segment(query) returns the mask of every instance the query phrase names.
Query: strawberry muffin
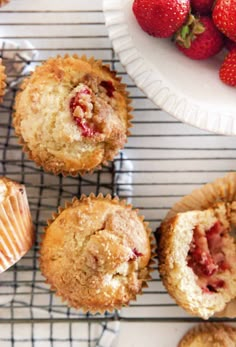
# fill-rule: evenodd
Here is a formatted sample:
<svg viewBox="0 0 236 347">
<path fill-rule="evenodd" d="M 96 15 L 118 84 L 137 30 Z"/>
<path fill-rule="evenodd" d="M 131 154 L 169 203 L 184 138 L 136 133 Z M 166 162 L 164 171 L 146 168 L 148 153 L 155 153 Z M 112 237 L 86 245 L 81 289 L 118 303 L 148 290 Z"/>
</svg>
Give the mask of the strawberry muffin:
<svg viewBox="0 0 236 347">
<path fill-rule="evenodd" d="M 197 326 L 195 326 L 188 331 L 181 340 L 178 345 L 178 347 L 220 347 L 218 346 L 225 347 L 234 347 L 236 344 L 236 331 L 235 327 L 228 325 L 220 323 L 206 323 L 204 324 L 200 324 Z"/>
<path fill-rule="evenodd" d="M 159 233 L 158 257 L 159 259 L 159 271 L 164 284 L 170 294 L 176 301 L 181 306 L 188 312 L 206 319 L 218 312 L 222 311 L 230 301 L 236 297 L 236 247 L 232 231 L 235 226 L 236 202 L 229 203 L 219 202 L 215 206 L 202 211 L 191 211 L 178 213 L 166 222 L 162 224 Z"/>
<path fill-rule="evenodd" d="M 129 131 L 131 115 L 128 96 L 124 86 L 114 72 L 110 71 L 109 67 L 91 58 L 65 55 L 67 56 L 52 58 L 37 68 L 31 76 L 24 81 L 21 89 L 16 98 L 14 121 L 15 131 L 29 156 L 37 165 L 42 166 L 44 170 L 55 174 L 72 175 L 82 174 L 86 172 L 92 171 L 113 158 L 126 142 Z"/>
<path fill-rule="evenodd" d="M 40 249 L 40 269 L 53 290 L 67 302 L 69 306 L 86 311 L 97 312 L 111 311 L 128 304 L 130 300 L 134 300 L 150 278 L 152 250 L 150 232 L 148 226 L 132 207 L 117 198 L 113 199 L 109 196 L 104 197 L 100 194 L 96 197 L 92 194 L 88 197 L 82 196 L 80 200 L 75 199 L 63 209 L 59 209 L 59 213 L 53 216 L 53 220 L 48 222 Z"/>
<path fill-rule="evenodd" d="M 4 6 L 5 5 L 11 1 L 9 0 L 0 0 L 0 7 Z"/>
<path fill-rule="evenodd" d="M 2 63 L 2 59 L 0 59 L 0 102 L 1 102 L 5 93 L 6 81 L 5 67 Z"/>
</svg>

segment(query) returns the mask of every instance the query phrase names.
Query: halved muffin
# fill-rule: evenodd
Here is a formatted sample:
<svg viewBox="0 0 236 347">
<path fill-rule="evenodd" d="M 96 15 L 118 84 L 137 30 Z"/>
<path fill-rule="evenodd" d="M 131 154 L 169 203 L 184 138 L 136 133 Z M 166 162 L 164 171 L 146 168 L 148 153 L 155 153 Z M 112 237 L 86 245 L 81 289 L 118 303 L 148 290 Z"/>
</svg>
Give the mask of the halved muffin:
<svg viewBox="0 0 236 347">
<path fill-rule="evenodd" d="M 223 202 L 203 211 L 192 211 L 179 213 L 161 226 L 158 236 L 159 236 L 158 253 L 160 274 L 164 284 L 169 292 L 180 306 L 193 315 L 197 315 L 205 319 L 224 309 L 225 305 L 236 296 L 236 247 L 233 236 L 230 233 L 234 224 L 236 203 L 223 203 Z"/>
</svg>

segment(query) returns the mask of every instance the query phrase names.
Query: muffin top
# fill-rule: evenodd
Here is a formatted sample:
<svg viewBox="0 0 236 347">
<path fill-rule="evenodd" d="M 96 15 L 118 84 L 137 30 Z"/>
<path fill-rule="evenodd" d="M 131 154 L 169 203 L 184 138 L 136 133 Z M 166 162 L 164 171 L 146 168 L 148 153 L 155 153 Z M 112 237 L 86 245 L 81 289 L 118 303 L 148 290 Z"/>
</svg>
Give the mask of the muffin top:
<svg viewBox="0 0 236 347">
<path fill-rule="evenodd" d="M 6 4 L 10 2 L 10 0 L 0 0 L 0 7 L 5 5 Z"/>
<path fill-rule="evenodd" d="M 29 152 L 30 156 L 38 165 L 42 165 L 46 171 L 50 171 L 54 173 L 75 174 L 79 172 L 88 171 L 113 158 L 120 148 L 124 146 L 130 125 L 129 103 L 125 87 L 116 76 L 108 67 L 91 58 L 72 56 L 51 58 L 42 65 L 37 67 L 33 74 L 23 83 L 22 88 L 16 97 L 14 124 L 16 132 L 25 146 L 25 150 Z"/>
<path fill-rule="evenodd" d="M 0 103 L 2 100 L 2 98 L 5 93 L 6 81 L 5 67 L 2 63 L 2 59 L 0 59 Z M 0 5 L 1 7 L 1 2 Z"/>
<path fill-rule="evenodd" d="M 234 347 L 236 342 L 236 329 L 228 325 L 223 324 L 211 323 L 207 323 L 205 324 L 201 324 L 192 328 L 193 329 L 189 330 L 179 343 L 178 347 Z"/>
<path fill-rule="evenodd" d="M 24 186 L 14 181 L 13 181 L 6 177 L 0 177 L 0 203 L 1 203 L 8 197 L 13 195 L 17 192 L 22 192 L 20 191 L 24 190 Z"/>
<path fill-rule="evenodd" d="M 80 200 L 74 200 L 72 204 L 57 215 L 54 220 L 49 223 L 41 246 L 40 255 L 41 270 L 53 289 L 71 306 L 93 312 L 102 312 L 115 309 L 129 303 L 141 291 L 143 282 L 149 278 L 149 265 L 151 253 L 150 246 L 150 232 L 143 220 L 132 207 L 109 197 L 97 196 L 84 197 Z"/>
</svg>

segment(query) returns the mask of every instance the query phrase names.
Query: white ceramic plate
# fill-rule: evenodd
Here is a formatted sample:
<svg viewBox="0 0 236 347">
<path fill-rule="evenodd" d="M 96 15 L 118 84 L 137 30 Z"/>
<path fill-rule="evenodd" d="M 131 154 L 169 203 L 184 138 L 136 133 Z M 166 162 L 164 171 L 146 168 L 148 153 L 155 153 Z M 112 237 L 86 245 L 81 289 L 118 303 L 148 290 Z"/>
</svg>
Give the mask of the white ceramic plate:
<svg viewBox="0 0 236 347">
<path fill-rule="evenodd" d="M 169 39 L 158 39 L 150 36 L 141 30 L 132 12 L 132 6 L 133 0 L 103 0 L 103 7 L 106 23 L 113 46 L 127 72 L 137 85 L 156 105 L 175 117 L 182 121 L 205 130 L 221 134 L 236 135 L 236 88 L 226 86 L 219 80 L 218 72 L 222 59 L 222 53 L 208 60 L 202 61 L 194 61 L 184 56 Z"/>
</svg>

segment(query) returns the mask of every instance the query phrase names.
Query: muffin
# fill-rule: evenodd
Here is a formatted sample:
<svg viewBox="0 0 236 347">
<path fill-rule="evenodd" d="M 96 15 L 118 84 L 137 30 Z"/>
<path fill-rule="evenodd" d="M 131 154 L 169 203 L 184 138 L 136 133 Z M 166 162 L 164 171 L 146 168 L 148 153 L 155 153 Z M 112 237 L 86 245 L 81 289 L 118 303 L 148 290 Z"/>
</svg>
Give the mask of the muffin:
<svg viewBox="0 0 236 347">
<path fill-rule="evenodd" d="M 36 68 L 32 75 L 23 82 L 21 89 L 16 98 L 13 124 L 17 135 L 23 145 L 23 149 L 37 165 L 42 166 L 44 170 L 54 174 L 73 175 L 83 174 L 92 171 L 108 161 L 113 159 L 119 150 L 124 147 L 129 132 L 131 116 L 128 96 L 125 86 L 110 68 L 93 58 L 87 59 L 84 55 L 80 58 L 76 55 L 71 56 L 67 55 L 63 57 L 58 56 L 48 60 Z"/>
<path fill-rule="evenodd" d="M 146 223 L 130 205 L 126 205 L 125 201 L 121 201 L 117 198 L 112 199 L 108 194 L 105 198 L 101 193 L 96 197 L 92 194 L 88 197 L 82 196 L 80 200 L 74 198 L 72 203 L 66 205 L 65 209 L 59 209 L 59 213 L 54 215 L 52 220 L 48 222 L 40 249 L 40 267 L 43 274 L 46 278 L 46 282 L 51 285 L 51 289 L 72 307 L 94 313 L 99 312 L 112 311 L 128 304 L 130 300 L 135 299 L 150 278 L 152 259 L 152 248 L 149 230 Z"/>
<path fill-rule="evenodd" d="M 14 264 L 32 247 L 34 240 L 34 230 L 29 209 L 27 197 L 24 185 L 22 185 L 5 177 L 0 177 L 0 235 L 1 239 L 0 248 L 0 272 L 4 271 Z"/>
<path fill-rule="evenodd" d="M 5 94 L 6 82 L 5 66 L 3 65 L 2 60 L 0 57 L 0 102 L 2 102 L 4 94 Z"/>
<path fill-rule="evenodd" d="M 191 314 L 207 319 L 216 313 L 221 311 L 225 308 L 226 304 L 236 297 L 236 247 L 233 236 L 231 234 L 232 229 L 235 225 L 236 202 L 230 203 L 221 202 L 206 210 L 200 211 L 192 211 L 179 213 L 162 225 L 158 234 L 158 256 L 159 264 L 158 266 L 161 278 L 168 292 L 176 301 L 181 307 Z"/>
<path fill-rule="evenodd" d="M 207 323 L 201 324 L 190 329 L 184 336 L 179 343 L 177 347 L 235 347 L 236 343 L 236 329 L 233 327 L 225 324 L 213 323 Z"/>
<path fill-rule="evenodd" d="M 4 6 L 5 5 L 11 1 L 9 0 L 0 0 L 0 7 Z"/>
</svg>

